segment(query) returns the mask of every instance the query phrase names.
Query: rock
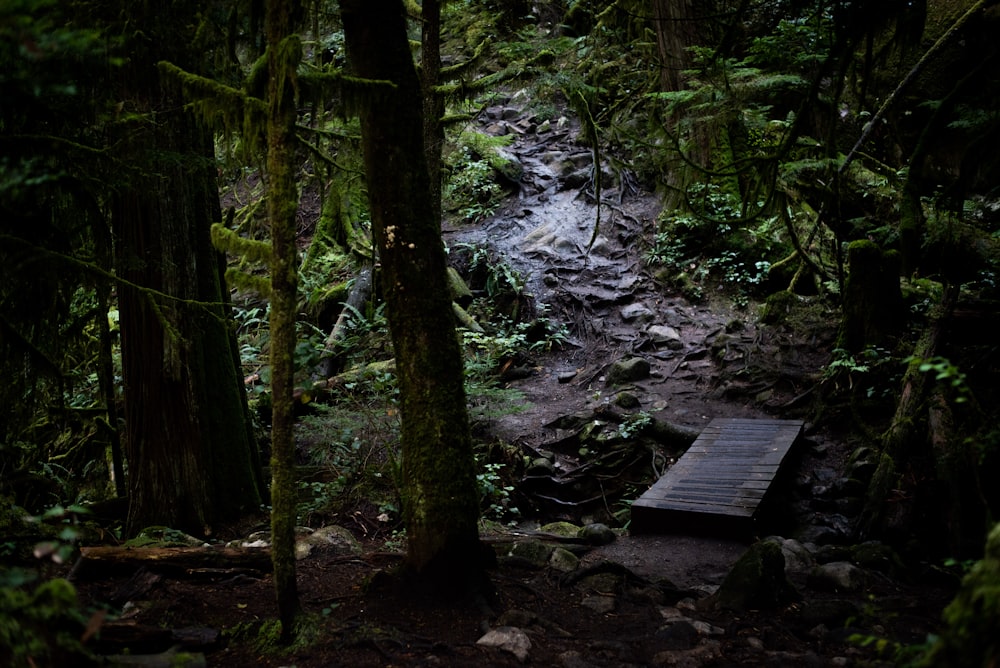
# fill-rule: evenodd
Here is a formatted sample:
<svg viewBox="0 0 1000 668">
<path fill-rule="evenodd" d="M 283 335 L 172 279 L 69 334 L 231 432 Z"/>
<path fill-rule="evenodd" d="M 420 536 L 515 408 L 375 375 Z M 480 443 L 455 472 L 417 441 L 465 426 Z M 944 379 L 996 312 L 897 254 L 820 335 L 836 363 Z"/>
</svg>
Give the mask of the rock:
<svg viewBox="0 0 1000 668">
<path fill-rule="evenodd" d="M 710 605 L 742 612 L 751 609 L 765 609 L 779 607 L 798 598 L 798 593 L 788 580 L 785 571 L 785 562 L 781 547 L 773 541 L 759 541 L 750 547 L 747 551 L 736 563 L 716 593 L 707 600 Z"/>
<path fill-rule="evenodd" d="M 151 526 L 143 529 L 133 538 L 124 543 L 124 547 L 207 547 L 208 545 L 204 540 L 191 536 L 181 531 L 163 526 Z"/>
<path fill-rule="evenodd" d="M 605 524 L 599 523 L 592 523 L 581 528 L 577 533 L 577 537 L 587 544 L 598 546 L 610 544 L 615 541 L 617 537 L 613 530 Z"/>
<path fill-rule="evenodd" d="M 699 620 L 696 620 L 691 622 L 696 631 L 703 636 L 720 636 L 725 634 L 725 629 Z"/>
<path fill-rule="evenodd" d="M 644 379 L 649 377 L 651 368 L 648 361 L 640 357 L 633 357 L 613 363 L 609 369 L 606 376 L 606 385 L 611 386 L 620 385 Z"/>
<path fill-rule="evenodd" d="M 208 665 L 205 654 L 188 652 L 174 647 L 162 653 L 146 655 L 140 654 L 129 654 L 108 656 L 103 659 L 107 666 L 141 666 L 147 668 L 173 668 L 177 667 L 188 668 L 201 668 Z"/>
<path fill-rule="evenodd" d="M 666 625 L 658 630 L 655 635 L 656 640 L 667 649 L 672 650 L 680 650 L 689 649 L 695 646 L 700 640 L 698 631 L 690 621 L 683 619 Z"/>
<path fill-rule="evenodd" d="M 588 576 L 579 581 L 575 586 L 580 589 L 588 590 L 604 594 L 613 594 L 620 590 L 624 583 L 624 578 L 622 575 L 613 573 L 598 573 Z"/>
<path fill-rule="evenodd" d="M 593 595 L 585 596 L 581 601 L 581 605 L 590 609 L 599 614 L 607 614 L 613 612 L 617 605 L 615 596 L 609 595 Z"/>
<path fill-rule="evenodd" d="M 813 588 L 829 591 L 858 591 L 864 586 L 866 578 L 863 570 L 848 562 L 831 562 L 816 567 L 810 576 L 809 583 Z"/>
<path fill-rule="evenodd" d="M 906 568 L 902 560 L 892 547 L 877 541 L 867 541 L 851 548 L 851 556 L 854 563 L 863 568 L 873 570 L 892 575 L 902 571 Z"/>
<path fill-rule="evenodd" d="M 507 626 L 492 629 L 479 639 L 476 644 L 500 649 L 512 653 L 522 662 L 527 661 L 532 644 L 531 640 L 524 631 L 516 627 Z"/>
<path fill-rule="evenodd" d="M 622 320 L 626 322 L 641 321 L 648 321 L 654 317 L 654 312 L 645 305 L 641 303 L 633 303 L 625 306 L 621 309 L 620 313 Z"/>
<path fill-rule="evenodd" d="M 803 626 L 812 627 L 823 625 L 833 628 L 840 628 L 851 618 L 856 616 L 859 611 L 858 605 L 850 600 L 842 599 L 827 599 L 817 598 L 804 601 L 796 613 Z"/>
<path fill-rule="evenodd" d="M 684 668 L 696 668 L 707 665 L 711 665 L 722 657 L 721 643 L 717 640 L 708 640 L 695 647 L 685 650 L 670 650 L 659 652 L 653 657 L 651 666 L 676 666 Z M 796 665 L 791 663 L 776 663 L 775 665 Z"/>
<path fill-rule="evenodd" d="M 525 560 L 530 564 L 538 568 L 543 568 L 547 565 L 554 548 L 553 546 L 537 540 L 519 542 L 514 544 L 509 552 L 509 556 L 516 557 Z"/>
<path fill-rule="evenodd" d="M 309 535 L 297 540 L 295 547 L 296 559 L 302 559 L 308 556 L 315 550 L 319 549 L 339 555 L 360 555 L 363 551 L 361 546 L 351 532 L 343 527 L 332 525 L 318 529 Z"/>
<path fill-rule="evenodd" d="M 867 488 L 875 472 L 877 465 L 874 461 L 864 460 L 861 460 L 850 463 L 846 472 L 848 478 L 854 479 Z"/>
<path fill-rule="evenodd" d="M 658 347 L 666 347 L 673 350 L 678 350 L 684 347 L 683 341 L 678 331 L 672 327 L 664 325 L 651 325 L 646 331 L 652 343 Z"/>
<path fill-rule="evenodd" d="M 574 379 L 578 375 L 578 371 L 574 370 L 569 371 L 563 371 L 558 373 L 557 379 L 560 384 L 564 384 L 568 383 Z"/>
<path fill-rule="evenodd" d="M 539 531 L 556 535 L 567 538 L 576 538 L 582 528 L 570 522 L 553 522 L 539 527 Z"/>
<path fill-rule="evenodd" d="M 799 574 L 804 575 L 809 573 L 816 564 L 815 560 L 810 552 L 803 544 L 796 540 L 792 539 L 788 539 L 778 536 L 773 536 L 765 539 L 766 541 L 775 542 L 781 549 L 785 562 L 785 573 L 791 576 Z"/>
<path fill-rule="evenodd" d="M 625 409 L 636 409 L 642 406 L 638 397 L 634 394 L 630 392 L 620 392 L 615 397 L 614 404 Z"/>
<path fill-rule="evenodd" d="M 550 459 L 543 457 L 537 457 L 525 468 L 525 476 L 550 476 L 555 474 L 555 468 L 553 463 Z"/>
<path fill-rule="evenodd" d="M 575 570 L 579 565 L 580 558 L 565 548 L 557 547 L 551 553 L 548 560 L 548 564 L 552 569 L 563 573 L 567 573 Z"/>
<path fill-rule="evenodd" d="M 849 561 L 851 558 L 851 550 L 849 547 L 840 545 L 825 545 L 818 548 L 812 552 L 813 556 L 818 563 L 828 563 L 838 561 Z"/>
</svg>

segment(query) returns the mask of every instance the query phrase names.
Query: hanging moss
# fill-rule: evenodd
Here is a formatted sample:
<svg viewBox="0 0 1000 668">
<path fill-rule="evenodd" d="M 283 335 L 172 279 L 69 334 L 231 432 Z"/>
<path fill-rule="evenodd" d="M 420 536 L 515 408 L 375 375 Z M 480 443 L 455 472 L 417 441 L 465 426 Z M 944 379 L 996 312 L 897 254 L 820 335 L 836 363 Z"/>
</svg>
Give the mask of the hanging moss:
<svg viewBox="0 0 1000 668">
<path fill-rule="evenodd" d="M 272 250 L 271 244 L 246 238 L 227 228 L 220 223 L 214 223 L 211 228 L 211 237 L 213 245 L 216 249 L 265 266 L 270 262 Z"/>
<path fill-rule="evenodd" d="M 230 133 L 240 134 L 255 149 L 260 147 L 253 140 L 260 135 L 258 130 L 264 125 L 266 108 L 262 101 L 238 89 L 227 86 L 213 79 L 190 73 L 167 61 L 160 61 L 157 66 L 163 74 L 180 82 L 184 89 L 186 98 L 191 100 L 188 105 L 205 125 Z"/>
<path fill-rule="evenodd" d="M 264 298 L 269 298 L 271 291 L 270 279 L 266 276 L 253 275 L 240 270 L 234 267 L 226 268 L 225 277 L 228 286 L 244 291 L 252 291 L 257 293 Z"/>
</svg>

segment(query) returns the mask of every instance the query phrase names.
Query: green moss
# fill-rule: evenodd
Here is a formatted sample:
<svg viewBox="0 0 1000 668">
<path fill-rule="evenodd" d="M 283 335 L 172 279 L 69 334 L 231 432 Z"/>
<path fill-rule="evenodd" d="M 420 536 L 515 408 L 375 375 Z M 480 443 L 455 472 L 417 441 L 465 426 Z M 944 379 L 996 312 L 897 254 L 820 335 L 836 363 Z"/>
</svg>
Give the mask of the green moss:
<svg viewBox="0 0 1000 668">
<path fill-rule="evenodd" d="M 779 324 L 783 322 L 787 319 L 798 300 L 797 296 L 792 292 L 788 290 L 783 290 L 772 294 L 767 297 L 761 309 L 761 321 L 766 324 Z"/>
<path fill-rule="evenodd" d="M 0 632 L 0 664 L 12 666 L 58 665 L 91 665 L 95 662 L 79 641 L 83 628 L 83 617 L 77 606 L 77 595 L 74 586 L 65 579 L 54 579 L 42 583 L 32 591 L 18 586 L 18 572 L 0 570 Z"/>
<path fill-rule="evenodd" d="M 963 581 L 960 591 L 944 611 L 945 628 L 921 665 L 928 666 L 994 666 L 1000 659 L 1000 523 L 990 531 L 983 559 L 974 565 Z"/>
<path fill-rule="evenodd" d="M 760 541 L 751 546 L 733 567 L 714 596 L 715 603 L 720 607 L 733 610 L 766 609 L 780 606 L 798 598 L 798 593 L 786 577 L 784 556 L 779 545 L 771 541 Z"/>
</svg>

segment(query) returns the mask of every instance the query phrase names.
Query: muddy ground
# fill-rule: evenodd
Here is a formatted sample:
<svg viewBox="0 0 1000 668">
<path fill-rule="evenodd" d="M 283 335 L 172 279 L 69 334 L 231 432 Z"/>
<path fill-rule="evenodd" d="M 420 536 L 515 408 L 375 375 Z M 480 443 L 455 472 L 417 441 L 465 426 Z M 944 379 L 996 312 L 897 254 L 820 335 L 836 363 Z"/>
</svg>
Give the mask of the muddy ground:
<svg viewBox="0 0 1000 668">
<path fill-rule="evenodd" d="M 575 572 L 506 557 L 517 537 L 491 537 L 501 559 L 492 577 L 498 597 L 487 605 L 444 606 L 394 590 L 379 578 L 401 560 L 395 549 L 356 530 L 364 552 L 353 556 L 319 549 L 297 565 L 302 604 L 314 623 L 311 641 L 296 649 L 277 651 L 259 629 L 277 615 L 270 577 L 266 573 L 159 575 L 134 604 L 136 622 L 180 633 L 132 653 L 159 652 L 175 642 L 203 655 L 211 666 L 564 666 L 897 665 L 904 647 L 921 643 L 934 628 L 956 582 L 920 564 L 887 572 L 865 568 L 863 582 L 846 591 L 800 577 L 797 598 L 768 610 L 730 611 L 706 603 L 749 543 L 724 536 L 659 535 L 634 537 L 621 527 L 614 543 L 598 547 L 571 545 L 582 559 Z M 511 150 L 524 168 L 520 186 L 495 216 L 476 224 L 449 224 L 444 237 L 451 248 L 463 243 L 486 244 L 523 272 L 536 306 L 547 303 L 549 317 L 569 327 L 567 345 L 520 360 L 506 384 L 524 393 L 527 410 L 493 419 L 486 427 L 491 437 L 515 444 L 526 453 L 553 452 L 557 471 L 580 464 L 579 453 L 559 446 L 569 432 L 551 426 L 560 418 L 612 407 L 624 391 L 633 397 L 628 410 L 697 430 L 716 417 L 781 417 L 807 421 L 783 498 L 789 507 L 782 523 L 759 530 L 825 542 L 827 550 L 850 547 L 850 513 L 834 497 L 817 498 L 818 486 L 841 478 L 849 455 L 861 443 L 845 423 L 846 413 L 818 410 L 816 402 L 824 392 L 821 374 L 832 346 L 836 324 L 820 304 L 805 303 L 794 324 L 761 324 L 757 307 L 735 308 L 725 285 L 708 285 L 705 300 L 693 305 L 653 279 L 643 262 L 644 243 L 659 211 L 656 197 L 618 175 L 609 174 L 599 234 L 589 249 L 595 217 L 589 150 L 578 144 L 572 120 L 542 128 L 513 102 L 487 110 L 480 122 L 490 133 L 516 133 Z M 572 506 L 534 517 L 519 529 L 528 531 L 549 520 L 613 522 L 612 508 Z M 126 603 L 129 573 L 79 584 L 87 600 Z M 605 376 L 612 362 L 638 355 L 650 362 L 650 374 L 623 387 L 608 387 Z M 531 644 L 523 660 L 510 650 L 476 643 L 488 630 L 500 628 Z M 888 638 L 881 655 L 875 644 L 849 638 Z"/>
</svg>

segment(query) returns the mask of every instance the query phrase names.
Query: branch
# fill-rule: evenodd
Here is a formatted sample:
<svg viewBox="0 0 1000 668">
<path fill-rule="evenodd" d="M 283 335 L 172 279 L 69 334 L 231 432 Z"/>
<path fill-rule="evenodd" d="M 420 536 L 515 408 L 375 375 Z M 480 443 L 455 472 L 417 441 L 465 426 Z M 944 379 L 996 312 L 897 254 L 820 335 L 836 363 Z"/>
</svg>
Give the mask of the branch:
<svg viewBox="0 0 1000 668">
<path fill-rule="evenodd" d="M 979 0 L 950 27 L 925 53 L 883 103 L 871 120 L 866 125 L 861 135 L 838 169 L 838 174 L 842 174 L 854 159 L 860 148 L 868 138 L 876 125 L 882 118 L 892 104 L 896 101 L 903 91 L 916 77 L 931 59 L 974 15 L 996 0 Z"/>
</svg>

